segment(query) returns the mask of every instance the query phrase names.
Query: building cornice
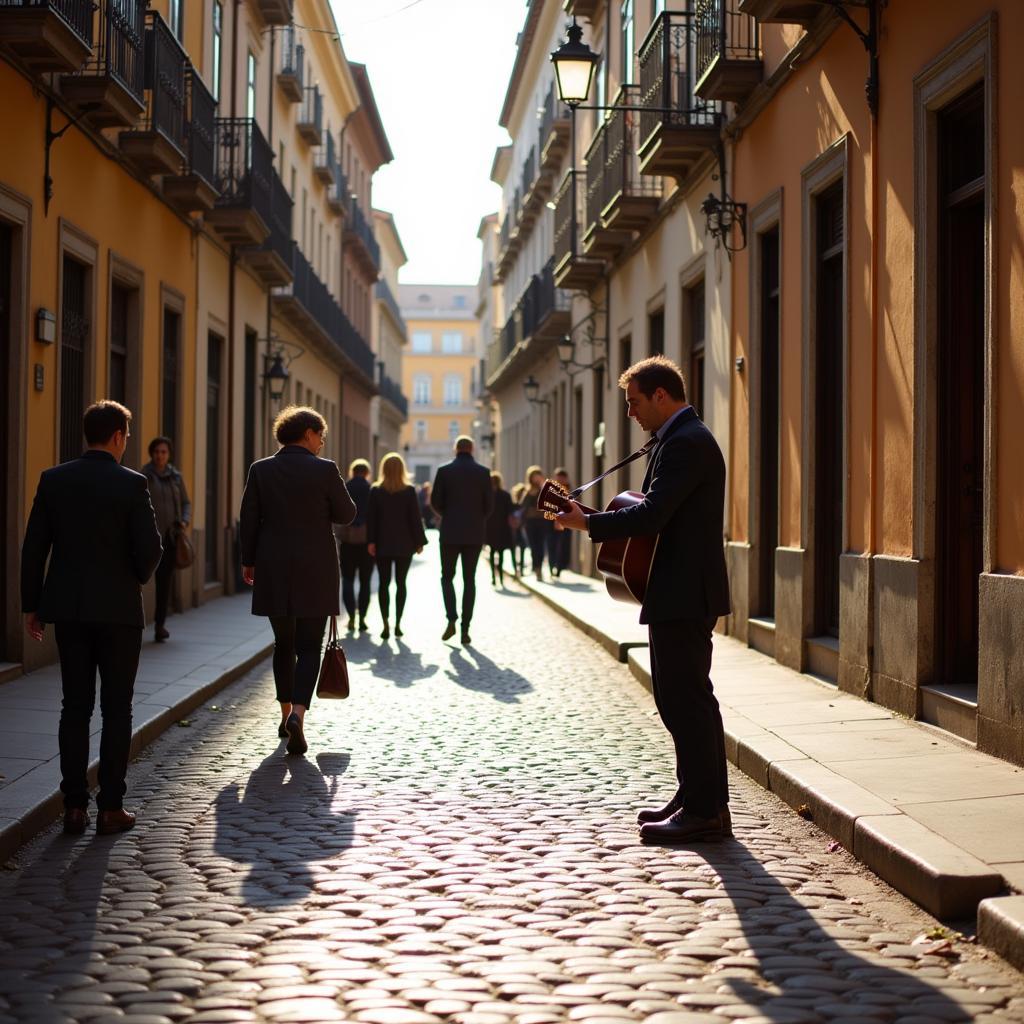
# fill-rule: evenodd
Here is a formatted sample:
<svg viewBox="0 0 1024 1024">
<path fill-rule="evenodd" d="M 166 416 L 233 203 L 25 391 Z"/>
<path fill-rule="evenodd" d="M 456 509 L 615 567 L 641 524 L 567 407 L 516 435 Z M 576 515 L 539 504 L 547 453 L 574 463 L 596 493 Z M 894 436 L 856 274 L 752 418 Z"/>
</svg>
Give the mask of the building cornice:
<svg viewBox="0 0 1024 1024">
<path fill-rule="evenodd" d="M 498 124 L 507 130 L 511 118 L 511 114 L 517 98 L 536 32 L 546 0 L 531 0 L 528 10 L 524 26 L 518 37 L 516 56 Z"/>
</svg>

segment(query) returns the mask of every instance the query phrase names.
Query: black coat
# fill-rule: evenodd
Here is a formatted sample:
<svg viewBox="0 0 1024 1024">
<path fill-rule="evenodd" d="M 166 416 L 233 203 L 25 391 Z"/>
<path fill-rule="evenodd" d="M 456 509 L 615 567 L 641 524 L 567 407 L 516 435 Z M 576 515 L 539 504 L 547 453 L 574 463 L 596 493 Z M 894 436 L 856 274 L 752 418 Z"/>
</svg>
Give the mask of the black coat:
<svg viewBox="0 0 1024 1024">
<path fill-rule="evenodd" d="M 509 523 L 509 519 L 513 511 L 513 504 L 510 493 L 503 489 L 495 489 L 494 494 L 494 506 L 486 524 L 486 536 L 487 544 L 494 550 L 505 550 L 513 547 L 513 534 Z"/>
<path fill-rule="evenodd" d="M 339 612 L 339 561 L 332 523 L 348 524 L 356 510 L 335 462 L 317 457 L 299 445 L 285 445 L 272 457 L 257 461 L 250 468 L 240 507 L 241 564 L 254 567 L 252 614 L 266 616 L 325 617 Z"/>
<path fill-rule="evenodd" d="M 468 452 L 461 452 L 450 462 L 441 466 L 437 471 L 431 494 L 431 506 L 440 517 L 440 540 L 442 544 L 481 546 L 485 543 L 486 522 L 494 503 L 494 493 L 489 470 L 476 462 Z"/>
<path fill-rule="evenodd" d="M 634 507 L 589 515 L 589 534 L 594 541 L 658 533 L 659 537 L 640 619 L 643 624 L 684 618 L 702 619 L 728 614 L 730 609 L 729 586 L 724 554 L 723 525 L 726 465 L 717 442 L 691 406 L 681 412 L 663 440 L 656 446 L 644 483 L 645 500 Z"/>
<path fill-rule="evenodd" d="M 163 549 L 145 476 L 119 465 L 112 455 L 104 451 L 88 450 L 79 458 L 50 469 L 42 474 L 29 518 L 22 550 L 21 592 L 24 613 L 36 612 L 42 622 L 72 622 L 105 623 L 142 627 L 145 623 L 141 588 L 159 563 Z"/>
<path fill-rule="evenodd" d="M 376 545 L 376 558 L 400 558 L 411 557 L 417 550 L 428 544 L 421 515 L 418 496 L 414 487 L 410 485 L 396 492 L 389 492 L 375 485 L 370 488 L 367 515 L 367 542 Z"/>
</svg>

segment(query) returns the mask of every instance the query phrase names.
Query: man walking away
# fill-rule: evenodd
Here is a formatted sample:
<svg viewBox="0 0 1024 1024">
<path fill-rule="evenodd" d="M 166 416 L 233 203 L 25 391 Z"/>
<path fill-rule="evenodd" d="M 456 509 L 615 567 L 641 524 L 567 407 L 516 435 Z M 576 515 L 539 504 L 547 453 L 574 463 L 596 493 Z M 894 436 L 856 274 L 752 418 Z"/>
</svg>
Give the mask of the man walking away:
<svg viewBox="0 0 1024 1024">
<path fill-rule="evenodd" d="M 461 557 L 463 585 L 461 628 L 461 641 L 464 646 L 471 643 L 469 630 L 475 601 L 475 576 L 478 560 L 485 540 L 486 522 L 493 508 L 493 489 L 488 469 L 473 459 L 474 441 L 468 436 L 459 436 L 455 443 L 455 459 L 438 468 L 431 494 L 431 506 L 440 518 L 441 560 L 442 564 L 441 583 L 448 625 L 441 639 L 447 640 L 454 636 L 456 629 L 456 598 L 453 580 L 457 563 Z"/>
<path fill-rule="evenodd" d="M 358 609 L 358 626 L 360 633 L 367 630 L 366 617 L 369 605 L 374 560 L 368 550 L 367 523 L 366 517 L 370 488 L 369 476 L 371 471 L 370 463 L 364 459 L 355 459 L 349 467 L 348 493 L 356 507 L 356 515 L 350 524 L 335 528 L 338 539 L 343 601 L 348 615 L 347 629 L 350 633 L 356 629 L 356 614 Z M 355 584 L 357 576 L 359 586 L 357 599 Z"/>
<path fill-rule="evenodd" d="M 22 550 L 22 602 L 28 635 L 41 642 L 46 623 L 54 623 L 61 668 L 63 699 L 59 730 L 60 761 L 65 805 L 64 832 L 81 835 L 88 825 L 88 786 L 89 726 L 95 701 L 96 675 L 99 670 L 102 725 L 100 753 L 97 834 L 111 834 L 132 828 L 136 815 L 122 809 L 131 740 L 132 700 L 144 625 L 142 585 L 150 578 L 161 558 L 162 547 L 145 475 L 120 466 L 129 435 L 131 412 L 118 403 L 106 399 L 89 406 L 82 420 L 88 449 L 78 458 L 43 472 L 29 518 Z"/>
</svg>

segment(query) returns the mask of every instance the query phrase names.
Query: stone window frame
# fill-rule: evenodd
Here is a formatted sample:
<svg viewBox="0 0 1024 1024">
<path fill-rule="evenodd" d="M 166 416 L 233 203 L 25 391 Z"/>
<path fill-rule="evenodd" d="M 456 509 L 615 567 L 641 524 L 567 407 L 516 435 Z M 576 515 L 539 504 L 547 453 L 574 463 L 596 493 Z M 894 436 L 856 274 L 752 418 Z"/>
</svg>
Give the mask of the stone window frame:
<svg viewBox="0 0 1024 1024">
<path fill-rule="evenodd" d="M 816 199 L 824 191 L 841 181 L 843 188 L 844 231 L 843 240 L 843 336 L 841 357 L 844 383 L 841 414 L 842 432 L 842 551 L 848 549 L 850 528 L 849 491 L 849 349 L 851 293 L 850 284 L 850 133 L 846 131 L 801 171 L 801 220 L 802 314 L 801 318 L 802 372 L 801 390 L 802 416 L 800 481 L 801 503 L 800 543 L 813 563 L 817 546 L 814 527 L 814 497 L 816 470 L 814 457 L 817 413 L 815 395 L 816 369 L 817 281 L 816 265 L 817 233 Z M 811 608 L 817 603 L 814 593 L 814 571 L 808 567 Z"/>
<path fill-rule="evenodd" d="M 997 485 L 994 454 L 996 414 L 996 329 L 995 308 L 997 229 L 997 197 L 994 185 L 997 168 L 996 46 L 997 16 L 990 12 L 936 57 L 914 77 L 914 343 L 915 357 L 913 419 L 913 557 L 932 563 L 935 553 L 936 472 L 933 457 L 937 444 L 937 411 L 936 378 L 938 326 L 938 176 L 937 125 L 939 112 L 969 89 L 983 81 L 985 101 L 985 173 L 986 267 L 983 440 L 985 452 L 983 472 L 983 571 L 992 573 L 994 564 Z"/>
<path fill-rule="evenodd" d="M 131 465 L 137 463 L 141 465 L 145 451 L 142 436 L 142 412 L 145 315 L 145 275 L 143 269 L 110 249 L 106 287 L 107 319 L 103 350 L 103 380 L 109 384 L 110 376 L 111 352 L 110 347 L 112 298 L 114 283 L 132 290 L 136 293 L 135 307 L 129 321 L 129 352 L 126 377 L 127 404 L 133 415 L 133 428 L 125 463 Z M 108 390 L 105 384 L 104 393 Z"/>
<path fill-rule="evenodd" d="M 748 235 L 752 242 L 748 246 L 748 343 L 746 356 L 748 389 L 748 513 L 747 542 L 751 551 L 748 568 L 748 594 L 752 597 L 760 592 L 760 562 L 757 554 L 763 541 L 759 514 L 763 474 L 760 425 L 762 384 L 761 375 L 761 336 L 762 264 L 760 244 L 761 236 L 777 228 L 779 237 L 779 271 L 780 319 L 778 360 L 779 366 L 779 392 L 778 449 L 780 456 L 780 477 L 783 445 L 781 389 L 782 369 L 782 297 L 785 285 L 782 253 L 785 228 L 784 219 L 784 189 L 780 186 L 754 206 L 748 214 Z M 781 522 L 783 493 L 780 480 L 777 486 L 777 521 Z M 752 616 L 761 617 L 764 610 L 758 609 Z M 776 537 L 775 547 L 780 546 Z"/>
<path fill-rule="evenodd" d="M 158 411 L 157 432 L 162 434 L 164 425 L 163 391 L 164 369 L 164 310 L 169 309 L 179 316 L 178 360 L 178 380 L 177 405 L 175 421 L 178 426 L 178 434 L 182 435 L 186 420 L 185 416 L 187 376 L 185 372 L 185 355 L 189 347 L 187 343 L 186 301 L 184 294 L 162 280 L 160 287 L 160 294 L 158 332 Z M 202 378 L 200 378 L 200 367 L 197 358 L 196 381 L 204 380 L 203 393 L 205 394 L 206 359 L 204 347 L 202 358 Z M 186 451 L 182 436 L 172 438 L 176 453 Z"/>
<path fill-rule="evenodd" d="M 97 359 L 98 274 L 100 248 L 98 241 L 66 219 L 61 216 L 58 229 L 57 308 L 57 331 L 54 382 L 55 396 L 54 409 L 53 464 L 60 461 L 61 413 L 60 387 L 61 375 L 61 327 L 63 320 L 63 272 L 65 256 L 69 255 L 89 268 L 89 279 L 86 300 L 88 305 L 89 331 L 83 363 L 84 370 L 83 374 L 84 408 L 93 402 L 96 393 Z"/>
</svg>

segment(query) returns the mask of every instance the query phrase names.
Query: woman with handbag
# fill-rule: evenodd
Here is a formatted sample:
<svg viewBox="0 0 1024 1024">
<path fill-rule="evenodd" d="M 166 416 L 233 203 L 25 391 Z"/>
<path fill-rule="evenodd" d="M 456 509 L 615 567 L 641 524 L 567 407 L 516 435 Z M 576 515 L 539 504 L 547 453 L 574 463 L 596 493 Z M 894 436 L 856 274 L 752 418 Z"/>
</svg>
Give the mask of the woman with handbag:
<svg viewBox="0 0 1024 1024">
<path fill-rule="evenodd" d="M 389 639 L 390 585 L 393 571 L 396 585 L 395 636 L 402 637 L 401 620 L 407 598 L 406 579 L 414 553 L 420 553 L 427 542 L 416 490 L 409 481 L 406 465 L 400 453 L 391 452 L 381 460 L 378 478 L 370 491 L 367 515 L 367 534 L 370 554 L 375 558 L 378 570 L 378 599 L 383 622 L 382 639 Z"/>
<path fill-rule="evenodd" d="M 187 536 L 191 515 L 191 505 L 182 475 L 171 462 L 173 448 L 171 439 L 160 436 L 153 439 L 148 446 L 150 460 L 142 469 L 147 481 L 163 546 L 163 555 L 155 573 L 155 642 L 163 642 L 170 637 L 169 631 L 165 628 L 173 575 L 176 568 L 187 568 L 191 563 L 191 545 Z"/>
<path fill-rule="evenodd" d="M 339 614 L 339 559 L 333 526 L 352 522 L 356 509 L 335 462 L 318 458 L 327 432 L 326 420 L 310 407 L 288 406 L 275 419 L 274 433 L 281 447 L 274 456 L 254 462 L 249 470 L 240 510 L 240 539 L 243 581 L 253 588 L 252 614 L 269 617 L 274 635 L 273 671 L 282 720 L 277 735 L 288 740 L 287 753 L 301 755 L 308 750 L 303 728 L 321 667 L 321 647 L 328 617 Z"/>
<path fill-rule="evenodd" d="M 505 551 L 513 548 L 513 531 L 512 527 L 513 513 L 512 497 L 503 487 L 503 478 L 499 472 L 491 472 L 491 480 L 494 491 L 494 506 L 486 524 L 486 537 L 488 545 L 492 586 L 500 585 L 504 589 L 504 568 L 503 564 Z M 515 560 L 515 553 L 513 549 L 513 563 Z"/>
</svg>

